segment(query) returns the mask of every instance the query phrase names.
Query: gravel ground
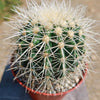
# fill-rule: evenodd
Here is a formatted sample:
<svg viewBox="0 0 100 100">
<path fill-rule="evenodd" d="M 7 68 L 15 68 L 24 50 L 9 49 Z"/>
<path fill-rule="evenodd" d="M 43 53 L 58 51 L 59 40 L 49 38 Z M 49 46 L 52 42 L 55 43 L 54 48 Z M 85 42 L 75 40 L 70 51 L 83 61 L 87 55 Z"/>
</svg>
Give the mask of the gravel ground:
<svg viewBox="0 0 100 100">
<path fill-rule="evenodd" d="M 94 56 L 95 55 L 92 55 L 92 59 L 96 61 L 97 62 L 93 65 L 95 72 L 91 72 L 88 76 L 86 80 L 86 83 L 88 90 L 90 100 L 100 100 L 100 60 L 99 58 Z M 1 23 L 0 26 L 0 66 L 1 64 L 0 69 L 0 81 L 4 70 L 7 63 L 8 56 L 9 52 L 9 46 L 6 41 L 4 41 L 2 40 L 6 37 L 5 35 L 5 31 L 7 32 L 10 28 L 6 25 L 3 23 Z M 100 0 L 72 0 L 72 3 L 73 5 L 82 4 L 87 6 L 87 15 L 91 16 L 93 19 L 100 20 Z M 100 45 L 98 46 L 99 45 L 94 46 L 96 47 L 97 55 L 100 56 Z M 100 31 L 99 27 L 98 27 L 95 29 L 99 32 Z M 25 6 L 25 0 L 23 0 L 24 4 Z M 39 2 L 40 2 L 40 0 L 36 0 Z M 96 38 L 98 38 L 97 36 Z"/>
</svg>

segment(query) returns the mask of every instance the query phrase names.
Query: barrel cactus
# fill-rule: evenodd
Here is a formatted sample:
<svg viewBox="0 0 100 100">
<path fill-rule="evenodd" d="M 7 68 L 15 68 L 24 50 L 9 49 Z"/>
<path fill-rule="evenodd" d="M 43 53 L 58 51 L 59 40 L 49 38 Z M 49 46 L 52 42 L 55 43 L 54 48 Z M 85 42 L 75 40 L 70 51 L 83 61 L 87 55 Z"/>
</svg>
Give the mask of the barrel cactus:
<svg viewBox="0 0 100 100">
<path fill-rule="evenodd" d="M 87 40 L 91 39 L 97 42 L 93 37 L 95 34 L 91 30 L 92 26 L 95 22 L 95 20 L 90 19 L 86 17 L 85 16 L 85 7 L 81 5 L 80 5 L 75 8 L 71 7 L 71 5 L 70 0 L 66 3 L 62 0 L 62 2 L 58 2 L 57 0 L 51 0 L 53 1 L 49 2 L 46 0 L 42 0 L 40 5 L 38 5 L 35 1 L 27 2 L 27 9 L 18 7 L 17 6 L 14 10 L 18 15 L 14 21 L 10 21 L 9 23 L 12 27 L 15 34 L 7 39 L 11 39 L 15 42 L 10 44 L 14 45 L 14 47 L 13 56 L 12 54 L 13 61 L 11 64 L 11 68 L 9 69 L 13 69 L 16 73 L 16 75 L 14 79 L 19 78 L 19 80 L 23 82 L 26 86 L 34 90 L 47 93 L 52 93 L 52 94 L 66 91 L 74 87 L 78 83 L 81 78 L 83 78 L 83 72 L 85 72 L 86 67 L 86 63 L 90 61 L 89 56 L 90 55 L 92 50 L 91 47 L 90 42 Z"/>
</svg>

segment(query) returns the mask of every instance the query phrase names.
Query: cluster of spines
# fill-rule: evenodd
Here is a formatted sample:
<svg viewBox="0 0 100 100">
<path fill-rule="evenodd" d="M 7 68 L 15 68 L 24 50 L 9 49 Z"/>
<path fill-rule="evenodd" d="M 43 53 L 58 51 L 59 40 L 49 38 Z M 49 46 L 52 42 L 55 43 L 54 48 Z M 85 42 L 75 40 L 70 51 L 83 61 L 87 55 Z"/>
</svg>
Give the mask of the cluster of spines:
<svg viewBox="0 0 100 100">
<path fill-rule="evenodd" d="M 33 88 L 35 81 L 37 81 L 44 80 L 42 84 L 36 89 L 39 90 L 42 86 L 43 84 L 47 85 L 49 80 L 50 85 L 53 81 L 60 83 L 56 80 L 68 78 L 67 75 L 73 72 L 77 69 L 80 71 L 84 71 L 85 67 L 86 60 L 90 61 L 87 59 L 90 53 L 86 54 L 86 49 L 90 49 L 92 48 L 87 44 L 84 42 L 86 42 L 86 37 L 90 38 L 96 41 L 95 39 L 86 33 L 87 32 L 94 34 L 92 31 L 88 31 L 91 29 L 91 25 L 96 21 L 86 18 L 84 18 L 84 7 L 80 6 L 78 6 L 75 10 L 69 5 L 67 9 L 64 0 L 61 5 L 57 2 L 55 1 L 48 6 L 46 2 L 43 1 L 41 5 L 42 6 L 40 6 L 33 2 L 34 3 L 33 5 L 29 4 L 27 12 L 24 12 L 27 10 L 23 10 L 19 8 L 16 8 L 20 11 L 18 12 L 15 8 L 15 11 L 19 16 L 20 19 L 18 23 L 14 24 L 15 25 L 14 29 L 16 29 L 17 27 L 18 33 L 13 36 L 10 38 L 14 37 L 17 38 L 16 41 L 17 42 L 13 45 L 17 45 L 16 54 L 15 59 L 11 66 L 18 65 L 18 67 L 14 67 L 13 69 L 17 69 L 18 73 L 14 79 L 23 77 L 27 79 L 26 80 L 25 82 L 29 87 L 33 89 L 34 87 Z M 60 15 L 58 17 L 50 12 L 53 8 L 58 15 Z M 53 23 L 53 19 L 52 16 L 50 17 L 47 11 L 52 15 L 56 18 L 56 19 Z M 45 6 L 48 10 L 46 11 L 46 9 L 44 11 Z M 32 15 L 29 13 L 33 12 L 34 14 Z M 72 14 L 75 18 L 71 17 Z M 59 7 L 61 9 L 56 9 Z M 64 12 L 67 10 L 67 13 Z M 79 74 L 82 76 L 82 73 Z M 88 48 L 85 46 L 89 46 Z M 78 15 L 76 14 L 79 13 Z"/>
<path fill-rule="evenodd" d="M 33 80 L 47 79 L 48 81 L 48 78 L 52 81 L 51 79 L 57 80 L 55 79 L 61 79 L 67 76 L 69 72 L 74 72 L 75 68 L 76 68 L 81 65 L 83 68 L 84 71 L 84 62 L 81 62 L 83 58 L 82 57 L 84 53 L 85 55 L 84 46 L 84 41 L 85 37 L 83 34 L 82 30 L 76 25 L 77 26 L 73 28 L 72 26 L 66 27 L 57 26 L 53 25 L 53 28 L 48 30 L 49 29 L 44 28 L 40 23 L 32 26 L 30 21 L 24 28 L 20 30 L 21 34 L 18 38 L 16 42 L 16 43 L 18 46 L 16 51 L 18 56 L 17 56 L 15 60 L 12 64 L 12 66 L 17 63 L 19 65 L 19 69 L 18 74 L 21 70 L 23 72 L 16 76 L 15 79 L 23 76 L 26 77 L 25 75 L 30 75 L 26 79 L 31 81 L 29 82 L 28 80 L 27 84 L 29 87 L 31 83 L 32 84 L 34 84 L 32 80 L 32 77 L 36 78 Z M 31 73 L 31 79 L 30 77 L 29 79 Z M 34 87 L 30 87 L 32 88 Z M 31 85 L 32 86 L 34 85 Z"/>
</svg>

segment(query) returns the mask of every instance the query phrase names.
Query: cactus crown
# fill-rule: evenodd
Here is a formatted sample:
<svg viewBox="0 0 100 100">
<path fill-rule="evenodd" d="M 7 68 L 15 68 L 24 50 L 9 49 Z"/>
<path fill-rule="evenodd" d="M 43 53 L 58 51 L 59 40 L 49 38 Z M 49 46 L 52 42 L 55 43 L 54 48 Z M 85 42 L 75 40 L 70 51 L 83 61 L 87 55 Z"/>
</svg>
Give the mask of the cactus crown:
<svg viewBox="0 0 100 100">
<path fill-rule="evenodd" d="M 91 25 L 93 25 L 95 21 L 91 19 L 85 17 L 85 7 L 81 6 L 77 6 L 76 8 L 72 8 L 70 2 L 70 1 L 66 4 L 64 0 L 61 2 L 56 1 L 58 0 L 52 0 L 49 4 L 46 0 L 42 0 L 40 5 L 38 5 L 35 1 L 27 2 L 27 9 L 23 9 L 18 7 L 14 10 L 18 15 L 16 23 L 11 21 L 10 24 L 13 23 L 14 30 L 16 31 L 15 35 L 12 37 L 16 39 L 16 44 L 15 42 L 16 47 L 16 51 L 14 57 L 14 62 L 10 65 L 15 66 L 17 66 L 12 68 L 17 72 L 15 79 L 18 78 L 23 80 L 27 86 L 38 91 L 50 93 L 55 93 L 55 90 L 53 86 L 56 84 L 59 88 L 58 84 L 64 86 L 66 80 L 66 85 L 72 78 L 73 77 L 79 75 L 82 77 L 82 71 L 84 71 L 86 62 L 88 59 L 87 51 L 90 47 L 88 44 L 87 39 L 90 38 L 92 39 L 89 34 L 92 33 L 93 36 L 93 32 L 89 31 L 91 30 Z M 58 92 L 65 91 L 67 91 L 64 89 L 62 89 Z M 75 73 L 76 69 L 78 71 Z"/>
</svg>

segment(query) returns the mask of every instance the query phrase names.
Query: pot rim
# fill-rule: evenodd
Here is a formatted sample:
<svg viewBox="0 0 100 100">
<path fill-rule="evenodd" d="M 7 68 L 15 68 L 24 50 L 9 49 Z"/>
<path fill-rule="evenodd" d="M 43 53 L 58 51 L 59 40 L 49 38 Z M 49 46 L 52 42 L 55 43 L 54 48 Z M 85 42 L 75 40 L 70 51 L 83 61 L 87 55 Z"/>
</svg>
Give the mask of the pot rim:
<svg viewBox="0 0 100 100">
<path fill-rule="evenodd" d="M 83 75 L 83 77 L 77 85 L 71 89 L 67 91 L 53 94 L 46 93 L 42 93 L 38 91 L 33 90 L 25 85 L 17 78 L 16 80 L 22 87 L 26 88 L 29 92 L 34 92 L 32 93 L 37 94 L 47 96 L 60 96 L 68 93 L 74 90 L 80 86 L 84 80 L 87 74 L 88 67 L 87 66 Z M 14 77 L 16 76 L 16 75 L 13 69 L 11 70 Z M 88 66 L 88 64 L 85 65 Z"/>
</svg>

